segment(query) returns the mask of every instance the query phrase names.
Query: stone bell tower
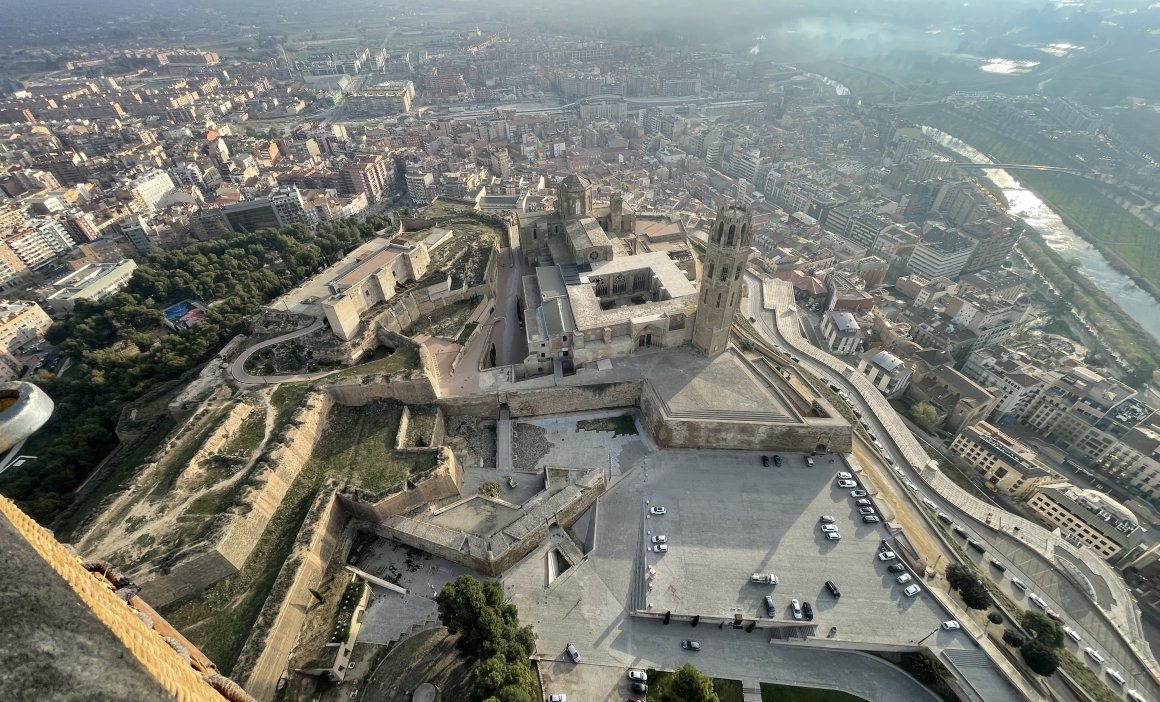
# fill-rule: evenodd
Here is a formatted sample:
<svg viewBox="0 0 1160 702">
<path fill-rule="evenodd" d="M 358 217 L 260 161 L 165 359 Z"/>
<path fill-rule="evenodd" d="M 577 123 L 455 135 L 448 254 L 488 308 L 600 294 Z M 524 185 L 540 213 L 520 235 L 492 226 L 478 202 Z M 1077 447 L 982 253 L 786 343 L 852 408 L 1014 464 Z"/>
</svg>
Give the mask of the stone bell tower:
<svg viewBox="0 0 1160 702">
<path fill-rule="evenodd" d="M 751 253 L 750 243 L 752 231 L 751 215 L 745 207 L 729 204 L 719 207 L 716 218 L 709 232 L 707 247 L 703 260 L 698 302 L 693 329 L 693 345 L 707 356 L 713 357 L 726 349 L 734 316 L 740 304 L 744 272 Z"/>
</svg>

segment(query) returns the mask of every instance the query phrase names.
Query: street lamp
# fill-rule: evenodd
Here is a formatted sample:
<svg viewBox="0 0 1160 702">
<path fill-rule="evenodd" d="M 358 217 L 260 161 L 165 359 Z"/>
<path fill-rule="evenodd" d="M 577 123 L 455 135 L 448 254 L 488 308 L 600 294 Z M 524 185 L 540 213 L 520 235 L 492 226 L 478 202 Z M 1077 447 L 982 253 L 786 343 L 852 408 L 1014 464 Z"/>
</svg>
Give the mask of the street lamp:
<svg viewBox="0 0 1160 702">
<path fill-rule="evenodd" d="M 916 642 L 916 645 L 920 645 L 927 639 L 931 636 L 938 632 L 941 627 L 941 624 L 937 627 L 931 632 Z"/>
</svg>

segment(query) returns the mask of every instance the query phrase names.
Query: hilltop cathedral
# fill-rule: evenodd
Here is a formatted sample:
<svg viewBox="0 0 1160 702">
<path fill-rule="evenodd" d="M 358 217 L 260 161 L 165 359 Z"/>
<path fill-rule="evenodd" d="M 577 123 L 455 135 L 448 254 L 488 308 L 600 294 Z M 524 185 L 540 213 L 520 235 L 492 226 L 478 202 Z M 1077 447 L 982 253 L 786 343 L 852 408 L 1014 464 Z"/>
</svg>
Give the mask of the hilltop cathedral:
<svg viewBox="0 0 1160 702">
<path fill-rule="evenodd" d="M 557 363 L 566 375 L 579 364 L 632 355 L 640 349 L 677 347 L 689 343 L 706 356 L 713 357 L 726 349 L 734 315 L 740 304 L 744 270 L 750 256 L 751 216 L 743 206 L 720 206 L 708 236 L 707 249 L 700 264 L 689 248 L 683 223 L 663 217 L 640 215 L 627 210 L 619 196 L 614 196 L 609 206 L 594 209 L 591 182 L 582 176 L 570 175 L 558 185 L 555 211 L 519 215 L 519 239 L 526 266 L 534 267 L 535 273 L 523 277 L 524 318 L 529 353 L 523 365 L 530 374 L 551 372 Z"/>
</svg>

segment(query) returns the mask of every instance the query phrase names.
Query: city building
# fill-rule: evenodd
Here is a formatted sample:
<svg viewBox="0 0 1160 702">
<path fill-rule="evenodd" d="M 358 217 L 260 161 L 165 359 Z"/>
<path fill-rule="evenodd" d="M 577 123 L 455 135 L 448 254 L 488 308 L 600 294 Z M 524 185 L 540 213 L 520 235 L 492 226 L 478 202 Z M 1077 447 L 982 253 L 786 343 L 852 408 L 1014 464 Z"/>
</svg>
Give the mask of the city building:
<svg viewBox="0 0 1160 702">
<path fill-rule="evenodd" d="M 903 361 L 893 354 L 881 349 L 870 349 L 861 355 L 856 370 L 863 375 L 885 396 L 892 399 L 901 396 L 905 391 L 910 381 L 912 373 L 910 369 Z"/>
<path fill-rule="evenodd" d="M 825 340 L 830 351 L 838 355 L 849 355 L 857 352 L 862 338 L 862 330 L 854 316 L 849 312 L 831 310 L 824 313 L 819 326 L 819 330 Z"/>
<path fill-rule="evenodd" d="M 996 398 L 985 389 L 960 373 L 948 364 L 942 364 L 931 369 L 915 372 L 905 394 L 912 403 L 926 402 L 934 407 L 942 425 L 956 433 L 965 427 L 986 419 L 996 404 Z"/>
<path fill-rule="evenodd" d="M 1012 438 L 987 422 L 983 421 L 965 427 L 955 436 L 950 446 L 951 452 L 960 457 L 981 475 L 987 488 L 1015 498 L 1023 498 L 1044 483 L 1058 478 L 1039 462 L 1035 451 Z"/>
<path fill-rule="evenodd" d="M 317 222 L 314 212 L 305 208 L 300 191 L 295 186 L 282 186 L 272 189 L 267 196 L 222 206 L 221 212 L 227 224 L 233 231 L 240 232 L 246 231 L 250 232 L 265 228 L 274 229 L 299 224 L 313 227 Z"/>
<path fill-rule="evenodd" d="M 118 197 L 131 202 L 135 212 L 140 213 L 150 213 L 157 209 L 162 203 L 174 193 L 176 186 L 168 173 L 159 169 L 151 169 L 139 173 L 116 189 Z"/>
<path fill-rule="evenodd" d="M 21 300 L 0 300 L 0 348 L 10 352 L 16 351 L 27 345 L 42 340 L 44 334 L 52 324 L 50 317 L 36 302 Z"/>
<path fill-rule="evenodd" d="M 1077 546 L 1083 545 L 1092 548 L 1101 558 L 1111 559 L 1139 539 L 1133 537 L 1139 528 L 1138 519 L 1128 508 L 1104 494 L 1094 490 L 1081 489 L 1066 483 L 1053 486 L 1042 486 L 1031 494 L 1026 503 L 1035 516 L 1050 526 L 1059 529 L 1067 539 Z"/>
<path fill-rule="evenodd" d="M 124 259 L 115 263 L 92 263 L 62 277 L 46 286 L 42 291 L 46 303 L 56 314 L 64 314 L 71 311 L 77 300 L 98 301 L 110 296 L 123 289 L 129 282 L 138 265 L 132 259 Z"/>
</svg>

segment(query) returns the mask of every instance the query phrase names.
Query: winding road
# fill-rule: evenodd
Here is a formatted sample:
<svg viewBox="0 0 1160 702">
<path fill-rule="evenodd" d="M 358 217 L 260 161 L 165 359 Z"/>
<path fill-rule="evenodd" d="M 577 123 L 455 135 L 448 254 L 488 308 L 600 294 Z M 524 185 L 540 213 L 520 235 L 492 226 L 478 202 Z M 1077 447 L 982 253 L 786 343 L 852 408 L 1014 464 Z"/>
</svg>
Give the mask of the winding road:
<svg viewBox="0 0 1160 702">
<path fill-rule="evenodd" d="M 259 343 L 247 349 L 236 359 L 231 363 L 230 370 L 231 375 L 237 382 L 254 385 L 275 384 L 289 382 L 299 382 L 316 380 L 336 371 L 333 370 L 302 374 L 263 376 L 255 376 L 245 371 L 245 363 L 254 353 L 279 343 L 304 336 L 317 330 L 325 324 L 325 320 L 320 318 L 309 326 Z"/>
<path fill-rule="evenodd" d="M 980 558 L 983 571 L 988 571 L 988 561 L 997 553 L 1012 566 L 1011 574 L 994 578 L 1016 602 L 1026 602 L 1026 595 L 1009 585 L 1012 574 L 1068 618 L 1072 627 L 1083 633 L 1084 645 L 1097 647 L 1108 659 L 1106 667 L 1119 669 L 1129 678 L 1129 686 L 1156 696 L 1158 667 L 1144 639 L 1139 610 L 1125 583 L 1106 562 L 1066 544 L 1060 537 L 1038 525 L 970 495 L 939 471 L 930 469 L 928 455 L 882 395 L 860 374 L 845 375 L 846 363 L 809 343 L 803 335 L 791 287 L 780 281 L 773 281 L 748 273 L 750 295 L 745 301 L 747 315 L 758 320 L 753 326 L 768 342 L 776 342 L 796 353 L 804 367 L 826 382 L 836 384 L 848 391 L 897 464 L 904 468 L 905 478 L 927 487 L 942 503 L 942 509 L 968 527 L 974 536 L 988 546 L 988 555 Z"/>
</svg>

